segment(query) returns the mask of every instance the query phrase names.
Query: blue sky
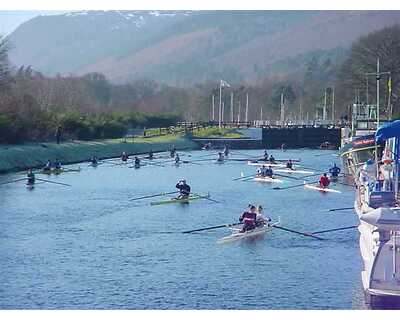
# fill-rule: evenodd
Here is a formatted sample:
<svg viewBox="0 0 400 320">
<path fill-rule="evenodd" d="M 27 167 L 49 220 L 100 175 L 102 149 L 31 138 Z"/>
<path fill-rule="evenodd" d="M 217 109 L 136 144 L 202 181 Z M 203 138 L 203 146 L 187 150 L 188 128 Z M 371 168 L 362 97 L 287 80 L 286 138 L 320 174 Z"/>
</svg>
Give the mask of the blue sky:
<svg viewBox="0 0 400 320">
<path fill-rule="evenodd" d="M 41 15 L 60 14 L 66 11 L 12 11 L 0 10 L 0 35 L 6 35 L 10 33 L 16 29 L 23 22 L 27 21 L 36 16 Z"/>
</svg>

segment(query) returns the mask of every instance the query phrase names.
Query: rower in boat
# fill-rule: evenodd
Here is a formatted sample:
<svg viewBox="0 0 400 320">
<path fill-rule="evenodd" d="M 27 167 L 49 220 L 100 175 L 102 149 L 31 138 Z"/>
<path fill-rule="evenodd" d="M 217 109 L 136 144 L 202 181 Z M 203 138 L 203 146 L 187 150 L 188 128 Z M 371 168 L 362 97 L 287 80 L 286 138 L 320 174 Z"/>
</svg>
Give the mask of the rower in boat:
<svg viewBox="0 0 400 320">
<path fill-rule="evenodd" d="M 337 180 L 338 176 L 340 172 L 341 171 L 339 167 L 336 166 L 336 163 L 334 163 L 333 168 L 332 166 L 329 170 L 330 176 L 331 174 L 331 179 L 333 179 Z"/>
<path fill-rule="evenodd" d="M 202 149 L 205 150 L 210 150 L 211 148 L 211 142 L 209 142 L 205 144 Z"/>
<path fill-rule="evenodd" d="M 286 151 L 286 144 L 284 143 L 282 143 L 281 147 L 281 151 Z"/>
<path fill-rule="evenodd" d="M 243 228 L 238 232 L 242 233 L 246 232 L 255 228 L 256 226 L 256 219 L 257 215 L 256 208 L 254 205 L 251 205 L 249 209 L 242 213 L 243 214 L 239 217 L 239 221 L 242 222 L 243 222 Z"/>
<path fill-rule="evenodd" d="M 130 158 L 129 157 L 126 153 L 125 150 L 123 153 L 122 151 L 121 160 L 124 162 L 128 162 L 126 161 Z"/>
<path fill-rule="evenodd" d="M 271 166 L 269 166 L 265 171 L 265 176 L 268 177 L 273 178 L 273 171 Z"/>
<path fill-rule="evenodd" d="M 224 162 L 224 155 L 221 151 L 220 153 L 219 151 L 218 156 L 217 162 L 221 163 Z"/>
<path fill-rule="evenodd" d="M 140 160 L 136 155 L 134 159 L 134 164 L 135 168 L 139 168 L 141 164 L 140 161 Z"/>
<path fill-rule="evenodd" d="M 294 170 L 293 166 L 293 162 L 291 160 L 290 158 L 286 164 L 286 168 L 291 169 L 289 170 Z"/>
<path fill-rule="evenodd" d="M 266 149 L 264 151 L 264 159 L 262 160 L 267 161 L 268 161 L 268 153 Z"/>
<path fill-rule="evenodd" d="M 27 174 L 27 185 L 32 185 L 30 186 L 34 185 L 35 181 L 35 175 L 30 167 Z"/>
<path fill-rule="evenodd" d="M 263 215 L 263 207 L 260 205 L 259 205 L 256 210 L 257 212 L 255 224 L 256 224 L 256 227 L 262 226 L 266 224 L 271 221 L 271 218 L 267 217 Z"/>
<path fill-rule="evenodd" d="M 154 156 L 153 157 L 153 152 L 151 149 L 149 152 L 148 158 L 149 160 L 153 160 Z"/>
<path fill-rule="evenodd" d="M 62 166 L 61 162 L 57 159 L 56 160 L 54 164 L 54 169 L 57 170 L 61 170 Z"/>
<path fill-rule="evenodd" d="M 96 156 L 92 156 L 91 160 L 90 161 L 92 166 L 97 166 L 98 164 L 98 158 Z"/>
<path fill-rule="evenodd" d="M 258 169 L 257 172 L 257 176 L 264 177 L 266 176 L 266 173 L 267 169 L 265 165 L 264 165 Z"/>
<path fill-rule="evenodd" d="M 173 158 L 175 157 L 176 149 L 174 145 L 173 145 L 170 151 L 170 157 Z"/>
<path fill-rule="evenodd" d="M 229 149 L 228 145 L 225 145 L 224 150 L 223 149 L 224 156 L 228 156 L 229 154 Z"/>
<path fill-rule="evenodd" d="M 50 160 L 48 160 L 46 164 L 43 168 L 42 171 L 46 173 L 50 173 L 51 171 L 51 169 L 52 165 Z"/>
<path fill-rule="evenodd" d="M 328 178 L 326 173 L 325 173 L 320 177 L 319 184 L 321 188 L 326 188 L 328 187 L 330 183 L 330 179 Z"/>
<path fill-rule="evenodd" d="M 276 162 L 275 158 L 274 158 L 272 154 L 269 159 L 269 161 L 271 164 L 275 164 Z"/>
<path fill-rule="evenodd" d="M 179 189 L 180 195 L 179 193 L 178 199 L 186 199 L 189 197 L 191 189 L 189 185 L 187 184 L 185 179 L 182 180 L 181 180 L 176 184 L 176 188 Z"/>
<path fill-rule="evenodd" d="M 180 158 L 178 153 L 176 153 L 175 158 L 175 165 L 179 165 L 180 163 Z"/>
</svg>

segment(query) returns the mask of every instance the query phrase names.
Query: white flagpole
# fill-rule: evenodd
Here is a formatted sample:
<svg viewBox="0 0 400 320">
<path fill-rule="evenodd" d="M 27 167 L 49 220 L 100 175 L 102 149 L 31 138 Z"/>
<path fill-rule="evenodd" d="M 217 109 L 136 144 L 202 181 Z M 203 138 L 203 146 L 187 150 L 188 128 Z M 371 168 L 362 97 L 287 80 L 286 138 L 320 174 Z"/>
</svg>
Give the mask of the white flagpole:
<svg viewBox="0 0 400 320">
<path fill-rule="evenodd" d="M 238 124 L 240 124 L 240 120 L 241 108 L 241 101 L 239 101 L 238 104 L 239 104 L 238 113 Z"/>
<path fill-rule="evenodd" d="M 224 121 L 224 102 L 222 102 L 222 114 L 221 118 L 222 120 L 222 124 Z"/>
</svg>

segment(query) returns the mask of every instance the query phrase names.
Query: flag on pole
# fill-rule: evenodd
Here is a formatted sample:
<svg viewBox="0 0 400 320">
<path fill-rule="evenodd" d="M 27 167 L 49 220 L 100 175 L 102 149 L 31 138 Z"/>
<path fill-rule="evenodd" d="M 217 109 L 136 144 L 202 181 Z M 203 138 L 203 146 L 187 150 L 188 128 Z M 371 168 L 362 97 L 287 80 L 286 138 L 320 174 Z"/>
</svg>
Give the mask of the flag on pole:
<svg viewBox="0 0 400 320">
<path fill-rule="evenodd" d="M 390 76 L 388 82 L 388 88 L 390 94 L 392 90 L 392 81 Z"/>
<path fill-rule="evenodd" d="M 231 87 L 229 83 L 228 83 L 224 80 L 220 80 L 220 86 L 223 87 L 229 87 L 227 88 Z"/>
</svg>

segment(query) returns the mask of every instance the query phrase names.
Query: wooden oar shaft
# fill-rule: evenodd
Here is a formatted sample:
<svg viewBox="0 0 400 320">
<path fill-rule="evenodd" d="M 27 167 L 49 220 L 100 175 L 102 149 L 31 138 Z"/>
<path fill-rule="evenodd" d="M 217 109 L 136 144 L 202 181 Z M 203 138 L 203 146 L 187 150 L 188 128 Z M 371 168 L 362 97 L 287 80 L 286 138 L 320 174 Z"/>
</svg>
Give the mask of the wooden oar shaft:
<svg viewBox="0 0 400 320">
<path fill-rule="evenodd" d="M 3 185 L 11 183 L 17 182 L 28 179 L 26 178 L 22 178 L 14 180 L 1 183 L 0 184 L 1 185 Z"/>
<path fill-rule="evenodd" d="M 356 225 L 352 226 L 338 228 L 330 229 L 314 232 L 310 233 L 314 235 L 317 234 L 332 232 L 337 231 L 351 229 L 359 227 L 357 226 L 359 225 Z"/>
<path fill-rule="evenodd" d="M 137 200 L 150 198 L 160 196 L 172 194 L 178 193 L 180 191 L 174 191 L 172 192 L 165 192 L 153 195 L 145 196 L 140 197 L 136 198 L 129 199 L 129 201 L 132 201 Z"/>
<path fill-rule="evenodd" d="M 289 232 L 305 236 L 314 238 L 319 240 L 323 240 L 325 239 L 312 235 L 314 234 L 300 232 L 295 230 L 289 229 L 284 227 L 273 225 L 272 226 L 272 227 L 283 230 Z"/>
<path fill-rule="evenodd" d="M 211 230 L 225 227 L 229 227 L 242 224 L 243 223 L 233 223 L 231 224 L 225 224 L 216 226 L 208 227 L 197 229 L 186 231 L 181 232 L 183 233 L 191 233 L 201 231 Z"/>
</svg>

